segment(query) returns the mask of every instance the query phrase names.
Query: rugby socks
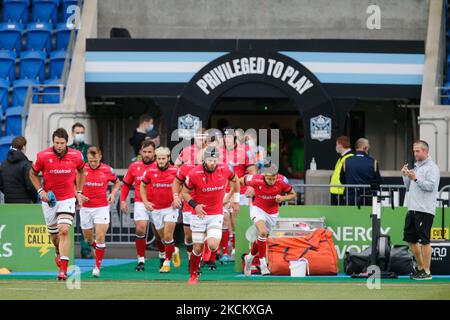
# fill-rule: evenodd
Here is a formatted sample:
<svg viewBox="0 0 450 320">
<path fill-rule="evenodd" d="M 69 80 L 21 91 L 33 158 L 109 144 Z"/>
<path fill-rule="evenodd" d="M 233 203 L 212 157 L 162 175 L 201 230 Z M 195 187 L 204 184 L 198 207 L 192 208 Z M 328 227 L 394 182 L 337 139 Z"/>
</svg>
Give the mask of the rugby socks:
<svg viewBox="0 0 450 320">
<path fill-rule="evenodd" d="M 203 251 L 202 256 L 203 261 L 206 262 L 210 261 L 211 257 L 211 251 L 209 249 L 208 245 L 206 241 L 204 241 Z"/>
<path fill-rule="evenodd" d="M 144 234 L 143 236 L 135 235 L 135 244 L 138 258 L 139 262 L 144 262 L 145 260 L 146 242 L 146 237 Z"/>
<path fill-rule="evenodd" d="M 173 238 L 171 241 L 167 242 L 165 242 L 165 251 L 164 249 L 165 255 L 165 259 L 166 261 L 170 261 L 172 259 L 172 255 L 175 250 L 175 246 Z"/>
<path fill-rule="evenodd" d="M 258 252 L 258 245 L 256 240 L 255 243 L 254 241 L 250 252 L 250 253 L 252 256 L 256 256 L 256 255 Z"/>
<path fill-rule="evenodd" d="M 229 248 L 229 240 L 230 234 L 228 229 L 224 229 L 223 231 L 222 229 L 222 236 L 220 244 L 220 248 L 221 248 L 223 254 L 225 254 L 230 255 Z"/>
<path fill-rule="evenodd" d="M 62 272 L 67 273 L 69 261 L 69 257 L 65 256 L 61 256 L 60 259 L 60 272 Z"/>
<path fill-rule="evenodd" d="M 165 246 L 162 241 L 163 240 L 155 239 L 155 243 L 157 247 L 160 254 L 159 256 L 161 257 L 163 255 L 161 254 L 165 252 Z"/>
<path fill-rule="evenodd" d="M 214 263 L 216 262 L 217 254 L 217 250 L 213 252 L 211 250 L 211 255 L 209 261 L 209 262 Z"/>
<path fill-rule="evenodd" d="M 97 244 L 95 240 L 91 245 L 94 249 L 97 249 Z"/>
<path fill-rule="evenodd" d="M 190 258 L 192 253 L 193 247 L 193 243 L 187 243 L 185 240 L 186 249 L 188 256 L 189 260 Z"/>
<path fill-rule="evenodd" d="M 190 262 L 190 274 L 197 274 L 198 272 L 200 262 L 202 255 L 202 254 L 197 255 L 195 251 L 193 251 L 191 257 L 189 264 Z"/>
<path fill-rule="evenodd" d="M 100 243 L 96 244 L 94 241 L 95 247 L 96 265 L 96 267 L 100 269 L 101 264 L 104 257 L 106 245 L 105 243 L 101 244 Z"/>
<path fill-rule="evenodd" d="M 267 245 L 267 238 L 259 237 L 257 239 L 257 245 L 259 256 L 260 258 L 264 258 L 266 257 Z"/>
</svg>

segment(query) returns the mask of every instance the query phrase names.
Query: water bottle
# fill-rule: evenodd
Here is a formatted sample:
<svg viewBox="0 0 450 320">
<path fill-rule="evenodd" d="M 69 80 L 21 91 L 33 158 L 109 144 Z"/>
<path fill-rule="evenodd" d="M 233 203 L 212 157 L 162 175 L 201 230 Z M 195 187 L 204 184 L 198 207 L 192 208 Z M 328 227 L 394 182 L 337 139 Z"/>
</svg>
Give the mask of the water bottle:
<svg viewBox="0 0 450 320">
<path fill-rule="evenodd" d="M 317 165 L 314 157 L 313 157 L 310 164 L 310 170 L 314 171 L 317 170 Z"/>
</svg>

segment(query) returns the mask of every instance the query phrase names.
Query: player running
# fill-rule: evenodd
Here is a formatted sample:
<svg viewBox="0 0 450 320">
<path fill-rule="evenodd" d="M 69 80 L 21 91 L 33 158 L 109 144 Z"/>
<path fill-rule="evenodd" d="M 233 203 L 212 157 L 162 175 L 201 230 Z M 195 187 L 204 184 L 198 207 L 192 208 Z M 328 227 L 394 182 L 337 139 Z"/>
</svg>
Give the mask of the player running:
<svg viewBox="0 0 450 320">
<path fill-rule="evenodd" d="M 174 164 L 176 167 L 180 167 L 181 165 L 186 163 L 195 164 L 198 157 L 199 159 L 199 154 L 202 153 L 208 142 L 207 137 L 206 128 L 201 128 L 194 138 L 194 144 L 186 147 L 181 151 L 176 160 Z"/>
<path fill-rule="evenodd" d="M 261 275 L 270 275 L 266 259 L 266 254 L 267 248 L 266 244 L 267 238 L 275 225 L 279 212 L 279 204 L 283 202 L 292 200 L 297 196 L 291 185 L 289 185 L 287 178 L 278 173 L 278 168 L 276 164 L 272 163 L 266 166 L 263 170 L 263 174 L 251 175 L 247 175 L 240 179 L 241 184 L 254 187 L 255 193 L 255 198 L 250 209 L 250 217 L 258 231 L 258 236 L 257 241 L 253 243 L 250 253 L 244 257 L 245 263 L 244 271 L 245 275 L 250 275 L 253 258 L 258 252 L 259 256 Z"/>
<path fill-rule="evenodd" d="M 110 215 L 109 204 L 113 204 L 117 193 L 121 185 L 120 181 L 112 168 L 108 165 L 101 162 L 102 158 L 102 152 L 98 147 L 92 146 L 87 150 L 87 158 L 88 162 L 85 166 L 85 183 L 83 189 L 83 194 L 86 198 L 83 203 L 80 212 L 80 223 L 85 241 L 95 249 L 95 265 L 92 272 L 92 277 L 99 277 L 101 264 L 104 256 L 106 247 L 105 238 L 106 233 L 109 227 L 110 219 Z M 109 197 L 107 194 L 108 182 L 115 183 Z M 93 239 L 93 229 L 95 225 L 95 242 Z"/>
<path fill-rule="evenodd" d="M 223 205 L 229 203 L 233 200 L 232 206 L 234 210 L 238 210 L 239 204 L 236 198 L 239 194 L 240 186 L 237 178 L 227 165 L 219 164 L 219 149 L 210 146 L 204 151 L 203 162 L 191 170 L 186 179 L 182 191 L 182 197 L 191 207 L 195 209 L 195 213 L 191 217 L 191 223 L 192 237 L 194 245 L 193 252 L 190 261 L 190 275 L 189 284 L 196 284 L 198 281 L 198 270 L 205 239 L 211 252 L 215 254 L 219 247 L 222 234 L 223 214 Z M 231 183 L 231 192 L 224 198 L 225 191 L 228 181 Z"/>
<path fill-rule="evenodd" d="M 131 164 L 123 180 L 123 185 L 120 198 L 120 207 L 122 212 L 128 213 L 128 207 L 126 201 L 131 187 L 134 186 L 135 193 L 134 197 L 134 217 L 136 232 L 135 244 L 138 258 L 138 263 L 134 270 L 139 271 L 145 271 L 146 232 L 149 222 L 152 222 L 150 212 L 146 209 L 141 197 L 140 190 L 140 185 L 142 180 L 142 176 L 147 169 L 155 165 L 155 144 L 149 140 L 144 140 L 141 146 L 140 153 L 142 159 Z M 152 197 L 149 188 L 147 191 L 147 198 L 151 201 Z M 161 259 L 161 249 L 164 255 L 164 248 L 161 243 L 159 247 Z"/>
<path fill-rule="evenodd" d="M 58 128 L 52 135 L 53 146 L 42 151 L 37 154 L 37 158 L 30 171 L 30 179 L 37 191 L 42 202 L 42 206 L 45 220 L 51 240 L 55 248 L 56 257 L 55 261 L 59 268 L 57 280 L 66 280 L 69 261 L 71 243 L 70 238 L 70 228 L 73 223 L 75 211 L 75 202 L 77 198 L 79 204 L 83 203 L 82 191 L 85 178 L 85 164 L 83 160 L 83 156 L 79 151 L 67 147 L 68 137 L 67 131 L 62 128 Z M 42 172 L 44 185 L 43 183 L 43 187 L 38 173 Z"/>
<path fill-rule="evenodd" d="M 240 180 L 245 174 L 253 175 L 258 173 L 254 161 L 253 153 L 247 145 L 238 143 L 238 134 L 241 130 L 235 130 L 229 127 L 224 129 L 224 135 L 223 139 L 224 143 L 224 163 L 229 165 Z M 223 255 L 220 260 L 222 262 L 226 262 L 234 258 L 236 218 L 238 211 L 232 211 L 229 206 L 224 208 L 224 223 L 221 247 Z M 245 185 L 240 187 L 239 205 L 250 205 L 249 200 L 245 195 L 247 188 Z M 228 242 L 230 238 L 233 250 L 230 257 Z M 229 192 L 229 187 L 228 185 L 226 192 Z"/>
<path fill-rule="evenodd" d="M 175 247 L 173 236 L 179 214 L 177 204 L 172 194 L 172 185 L 178 170 L 177 168 L 170 164 L 170 152 L 169 148 L 163 147 L 159 147 L 155 152 L 157 165 L 149 168 L 144 172 L 140 188 L 140 192 L 143 204 L 147 210 L 151 212 L 152 220 L 159 235 L 164 241 L 165 253 L 165 260 L 160 269 L 160 273 L 166 273 L 170 272 L 170 262 L 173 255 L 173 262 L 175 267 L 179 267 L 181 262 L 178 248 Z M 147 184 L 150 188 L 153 200 L 150 202 L 147 198 Z"/>
</svg>

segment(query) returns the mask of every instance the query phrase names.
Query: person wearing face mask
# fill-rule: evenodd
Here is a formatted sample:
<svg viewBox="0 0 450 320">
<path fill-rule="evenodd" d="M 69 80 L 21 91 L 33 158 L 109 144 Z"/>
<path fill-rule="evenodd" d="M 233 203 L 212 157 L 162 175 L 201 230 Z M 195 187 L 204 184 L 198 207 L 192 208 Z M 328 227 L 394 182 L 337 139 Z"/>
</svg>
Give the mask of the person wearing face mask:
<svg viewBox="0 0 450 320">
<path fill-rule="evenodd" d="M 374 183 L 381 183 L 381 178 L 378 161 L 369 156 L 370 145 L 368 140 L 364 138 L 359 138 L 355 144 L 355 155 L 344 160 L 342 166 L 340 177 L 342 184 L 363 185 L 370 185 Z M 367 198 L 360 200 L 358 196 L 362 194 L 366 195 L 370 195 L 370 188 L 348 188 L 347 193 L 347 205 L 356 205 L 359 200 L 362 205 L 371 205 L 372 200 Z"/>
<path fill-rule="evenodd" d="M 344 195 L 345 187 L 339 187 L 336 185 L 342 185 L 340 178 L 343 162 L 348 158 L 354 155 L 354 153 L 351 149 L 350 140 L 347 136 L 341 136 L 336 139 L 336 151 L 339 155 L 339 158 L 336 163 L 330 182 L 330 184 L 335 186 L 330 187 L 331 205 L 345 205 L 345 193 Z"/>
<path fill-rule="evenodd" d="M 72 126 L 72 132 L 73 144 L 69 146 L 70 148 L 75 149 L 81 152 L 83 156 L 84 161 L 87 162 L 87 152 L 90 147 L 90 145 L 86 143 L 85 142 L 85 129 L 84 125 L 78 122 Z"/>
<path fill-rule="evenodd" d="M 153 117 L 147 114 L 144 114 L 140 116 L 139 120 L 139 124 L 137 128 L 135 130 L 132 137 L 129 140 L 130 145 L 132 146 L 136 157 L 138 157 L 140 153 L 142 142 L 147 139 L 148 135 L 152 133 L 155 129 Z"/>
<path fill-rule="evenodd" d="M 37 203 L 37 194 L 33 186 L 29 177 L 29 173 L 32 163 L 26 156 L 25 152 L 27 141 L 23 136 L 16 136 L 12 142 L 11 147 L 7 154 L 7 157 L 0 167 L 0 191 L 5 195 L 5 203 Z"/>
</svg>

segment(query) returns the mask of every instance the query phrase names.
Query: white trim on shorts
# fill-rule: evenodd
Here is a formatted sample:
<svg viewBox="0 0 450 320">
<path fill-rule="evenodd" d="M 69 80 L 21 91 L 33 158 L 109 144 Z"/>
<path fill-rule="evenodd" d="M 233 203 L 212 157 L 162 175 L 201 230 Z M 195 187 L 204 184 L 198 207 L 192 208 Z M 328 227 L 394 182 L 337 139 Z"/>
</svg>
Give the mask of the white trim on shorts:
<svg viewBox="0 0 450 320">
<path fill-rule="evenodd" d="M 87 229 L 91 229 L 97 224 L 110 224 L 110 215 L 109 206 L 102 207 L 92 208 L 84 207 L 80 208 L 80 225 L 83 230 Z"/>
<path fill-rule="evenodd" d="M 184 211 L 186 212 L 182 212 L 182 216 L 183 224 L 187 226 L 190 226 L 191 222 L 192 212 L 188 211 Z"/>
</svg>

